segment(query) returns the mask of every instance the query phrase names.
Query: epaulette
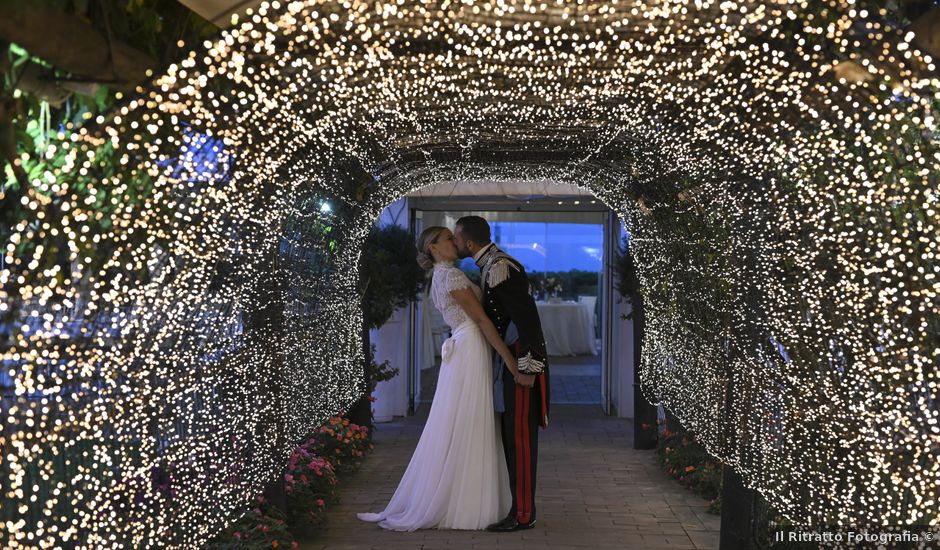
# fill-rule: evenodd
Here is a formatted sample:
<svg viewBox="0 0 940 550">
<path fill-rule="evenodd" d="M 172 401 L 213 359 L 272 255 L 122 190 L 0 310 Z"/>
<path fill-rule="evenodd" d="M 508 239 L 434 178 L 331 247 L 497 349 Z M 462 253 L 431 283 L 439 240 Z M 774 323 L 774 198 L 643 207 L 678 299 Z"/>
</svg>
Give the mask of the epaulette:
<svg viewBox="0 0 940 550">
<path fill-rule="evenodd" d="M 481 269 L 481 277 L 487 287 L 492 288 L 502 283 L 510 277 L 510 268 L 522 273 L 522 268 L 520 263 L 512 257 L 500 250 L 493 244 L 478 262 Z"/>
<path fill-rule="evenodd" d="M 494 260 L 487 274 L 487 284 L 491 289 L 508 279 L 510 274 L 509 269 L 511 268 L 519 271 L 518 267 L 511 261 L 507 258 L 499 257 Z"/>
<path fill-rule="evenodd" d="M 500 284 L 509 278 L 510 274 L 510 269 L 514 269 L 517 271 L 521 271 L 516 261 L 510 255 L 498 250 L 493 252 L 487 260 L 482 273 L 487 285 L 492 288 Z"/>
</svg>

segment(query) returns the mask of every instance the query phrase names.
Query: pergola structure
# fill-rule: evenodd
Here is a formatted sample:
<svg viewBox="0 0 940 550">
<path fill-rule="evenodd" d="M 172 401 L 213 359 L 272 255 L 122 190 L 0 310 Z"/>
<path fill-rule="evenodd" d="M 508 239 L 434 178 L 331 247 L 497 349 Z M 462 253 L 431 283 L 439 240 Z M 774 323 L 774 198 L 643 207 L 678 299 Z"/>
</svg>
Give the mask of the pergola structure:
<svg viewBox="0 0 940 550">
<path fill-rule="evenodd" d="M 549 181 L 583 188 L 609 205 L 629 226 L 646 307 L 646 339 L 640 376 L 646 395 L 670 408 L 710 450 L 796 524 L 871 525 L 939 522 L 938 301 L 937 124 L 940 84 L 935 63 L 886 9 L 841 1 L 421 2 L 303 1 L 265 3 L 143 87 L 112 115 L 53 144 L 70 152 L 65 162 L 48 166 L 24 199 L 32 215 L 15 226 L 0 275 L 0 309 L 14 320 L 13 345 L 2 353 L 17 395 L 3 400 L 0 467 L 5 544 L 12 547 L 74 542 L 91 545 L 196 544 L 213 535 L 279 472 L 294 443 L 363 392 L 357 267 L 362 243 L 382 208 L 410 192 L 444 181 Z"/>
</svg>

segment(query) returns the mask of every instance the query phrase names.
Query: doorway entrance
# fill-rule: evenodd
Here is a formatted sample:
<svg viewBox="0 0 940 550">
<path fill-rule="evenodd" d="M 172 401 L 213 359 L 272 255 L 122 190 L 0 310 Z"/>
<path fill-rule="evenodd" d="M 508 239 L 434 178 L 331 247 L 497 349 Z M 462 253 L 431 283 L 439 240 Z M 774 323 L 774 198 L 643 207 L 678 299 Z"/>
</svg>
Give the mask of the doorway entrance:
<svg viewBox="0 0 940 550">
<path fill-rule="evenodd" d="M 416 235 L 427 227 L 438 225 L 452 228 L 460 217 L 471 214 L 483 216 L 490 222 L 494 243 L 524 264 L 541 319 L 548 349 L 551 374 L 551 399 L 553 404 L 597 405 L 611 415 L 614 362 L 611 343 L 613 316 L 611 262 L 618 242 L 620 226 L 611 210 L 598 199 L 582 196 L 567 196 L 510 198 L 502 197 L 409 197 L 410 225 Z M 440 366 L 440 348 L 451 332 L 425 293 L 415 304 L 411 314 L 413 341 L 411 348 L 409 402 L 411 411 L 432 401 Z M 472 259 L 468 258 L 457 263 L 472 281 L 479 282 L 479 272 Z"/>
</svg>

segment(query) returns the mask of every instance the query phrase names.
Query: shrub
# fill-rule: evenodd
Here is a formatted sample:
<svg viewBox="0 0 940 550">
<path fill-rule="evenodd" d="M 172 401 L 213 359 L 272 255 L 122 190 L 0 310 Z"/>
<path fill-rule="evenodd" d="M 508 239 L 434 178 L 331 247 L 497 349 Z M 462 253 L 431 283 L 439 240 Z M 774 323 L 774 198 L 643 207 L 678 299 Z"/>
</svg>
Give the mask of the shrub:
<svg viewBox="0 0 940 550">
<path fill-rule="evenodd" d="M 327 505 L 337 502 L 337 479 L 332 465 L 326 459 L 316 456 L 312 449 L 316 446 L 315 439 L 311 440 L 298 447 L 291 455 L 285 477 L 285 490 L 287 498 L 288 522 L 292 528 L 302 524 L 307 527 L 315 527 L 323 525 L 326 520 Z"/>
<path fill-rule="evenodd" d="M 327 423 L 318 430 L 313 439 L 313 446 L 311 450 L 331 463 L 335 472 L 340 473 L 345 473 L 355 470 L 359 465 L 366 451 L 372 448 L 370 431 L 367 427 L 358 425 L 340 416 L 333 416 Z"/>
<path fill-rule="evenodd" d="M 287 516 L 260 496 L 255 507 L 217 536 L 207 547 L 219 550 L 286 548 L 296 547 L 291 531 L 305 537 L 310 537 L 326 522 L 329 505 L 338 502 L 338 483 L 337 472 L 349 472 L 358 467 L 366 451 L 372 448 L 370 429 L 358 425 L 340 416 L 333 416 L 311 437 L 296 447 L 289 459 L 284 478 Z"/>
<path fill-rule="evenodd" d="M 666 421 L 661 423 L 661 429 L 657 449 L 662 464 L 666 472 L 678 480 L 684 485 L 711 502 L 709 512 L 720 513 L 722 478 L 722 464 L 709 455 L 701 444 L 697 442 L 694 435 L 686 430 L 676 421 Z"/>
<path fill-rule="evenodd" d="M 254 507 L 236 521 L 231 524 L 211 542 L 205 547 L 214 550 L 269 550 L 273 548 L 285 549 L 298 547 L 298 543 L 288 529 L 284 516 L 277 508 L 266 501 L 263 496 L 259 496 Z"/>
</svg>

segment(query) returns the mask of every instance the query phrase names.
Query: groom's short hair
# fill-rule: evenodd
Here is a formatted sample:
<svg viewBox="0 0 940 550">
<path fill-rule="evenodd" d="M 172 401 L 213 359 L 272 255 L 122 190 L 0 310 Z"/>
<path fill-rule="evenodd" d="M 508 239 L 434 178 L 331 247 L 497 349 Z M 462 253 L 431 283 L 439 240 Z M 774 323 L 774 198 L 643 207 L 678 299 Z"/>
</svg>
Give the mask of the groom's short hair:
<svg viewBox="0 0 940 550">
<path fill-rule="evenodd" d="M 491 233 L 489 224 L 485 219 L 479 216 L 472 215 L 461 217 L 456 221 L 456 225 L 461 227 L 465 239 L 473 240 L 479 247 L 491 243 Z"/>
</svg>

